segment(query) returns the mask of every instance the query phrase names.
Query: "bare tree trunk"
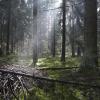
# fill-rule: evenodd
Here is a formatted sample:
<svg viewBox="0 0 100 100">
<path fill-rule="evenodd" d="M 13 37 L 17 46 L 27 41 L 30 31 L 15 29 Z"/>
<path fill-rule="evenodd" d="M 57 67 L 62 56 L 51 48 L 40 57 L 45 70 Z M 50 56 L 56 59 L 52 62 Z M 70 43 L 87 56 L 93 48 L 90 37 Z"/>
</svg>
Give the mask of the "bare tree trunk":
<svg viewBox="0 0 100 100">
<path fill-rule="evenodd" d="M 75 57 L 75 33 L 74 20 L 74 13 L 72 16 L 72 42 L 71 40 L 72 44 L 71 42 L 72 53 L 72 57 Z M 73 9 L 73 4 L 72 7 L 72 12 L 74 8 Z"/>
<path fill-rule="evenodd" d="M 56 53 L 55 46 L 56 46 L 56 36 L 55 36 L 55 28 L 54 28 L 54 35 L 53 35 L 53 51 L 52 53 L 54 58 Z M 55 27 L 55 26 L 54 26 Z"/>
<path fill-rule="evenodd" d="M 65 47 L 66 43 L 66 0 L 63 0 L 63 8 L 62 6 L 63 14 L 63 24 L 62 29 L 63 27 L 62 32 L 62 47 L 61 60 L 63 62 L 65 62 L 65 58 L 66 46 Z"/>
<path fill-rule="evenodd" d="M 11 0 L 9 0 L 8 3 L 8 19 L 7 32 L 7 38 L 6 51 L 7 56 L 9 54 L 9 50 L 10 40 L 10 23 L 11 11 Z"/>
<path fill-rule="evenodd" d="M 34 38 L 33 36 L 34 41 L 33 46 L 33 63 L 35 67 L 38 57 L 38 40 L 37 27 L 37 5 L 38 1 L 36 0 L 34 0 L 33 3 L 33 34 Z"/>
<path fill-rule="evenodd" d="M 85 47 L 83 64 L 82 64 L 85 68 L 90 67 L 90 68 L 95 67 L 99 66 L 98 65 L 98 59 L 97 55 L 98 57 L 97 50 L 97 0 L 90 0 L 92 1 L 88 0 L 85 0 L 85 16 L 84 25 L 85 29 L 84 36 Z"/>
<path fill-rule="evenodd" d="M 77 56 L 79 56 L 80 58 L 81 54 L 81 49 L 79 45 L 77 47 Z"/>
<path fill-rule="evenodd" d="M 2 56 L 4 54 L 3 49 L 3 33 L 4 23 L 4 19 L 2 15 L 2 19 L 0 27 L 0 56 Z"/>
<path fill-rule="evenodd" d="M 55 29 L 55 21 L 53 27 L 53 32 L 51 32 L 50 41 L 51 46 L 50 44 L 51 54 L 54 58 L 55 56 L 56 50 L 55 45 L 56 47 L 56 38 L 55 34 L 56 36 Z"/>
</svg>

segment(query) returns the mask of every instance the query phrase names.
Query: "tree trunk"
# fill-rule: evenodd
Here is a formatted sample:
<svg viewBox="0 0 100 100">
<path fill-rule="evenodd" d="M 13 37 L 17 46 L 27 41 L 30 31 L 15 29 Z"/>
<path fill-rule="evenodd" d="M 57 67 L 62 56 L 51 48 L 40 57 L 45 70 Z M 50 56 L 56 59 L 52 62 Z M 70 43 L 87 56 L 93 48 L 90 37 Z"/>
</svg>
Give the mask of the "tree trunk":
<svg viewBox="0 0 100 100">
<path fill-rule="evenodd" d="M 80 58 L 81 54 L 81 49 L 79 45 L 77 47 L 77 56 L 79 56 Z"/>
<path fill-rule="evenodd" d="M 63 24 L 62 29 L 63 27 L 62 32 L 62 48 L 61 61 L 64 62 L 65 62 L 65 53 L 66 49 L 65 51 L 66 46 L 65 48 L 66 42 L 66 0 L 63 0 L 63 8 L 62 6 L 63 14 Z"/>
<path fill-rule="evenodd" d="M 34 38 L 33 42 L 34 40 L 33 47 L 33 62 L 34 66 L 35 66 L 38 59 L 38 40 L 37 27 L 37 5 L 38 1 L 36 0 L 34 0 L 33 5 L 33 37 L 34 35 L 33 40 Z"/>
<path fill-rule="evenodd" d="M 71 44 L 72 53 L 72 57 L 75 57 L 75 45 L 73 40 Z"/>
<path fill-rule="evenodd" d="M 55 29 L 55 21 L 53 27 L 53 32 L 51 32 L 50 41 L 51 47 L 50 45 L 51 50 L 51 54 L 54 58 L 55 56 L 56 50 L 55 45 L 56 47 L 56 38 L 55 34 L 56 36 Z"/>
<path fill-rule="evenodd" d="M 72 42 L 71 40 L 72 44 L 71 42 L 72 52 L 72 57 L 75 57 L 75 33 L 74 20 L 74 14 L 72 14 Z M 72 6 L 72 11 L 74 11 L 73 4 Z"/>
<path fill-rule="evenodd" d="M 56 53 L 55 46 L 56 46 L 56 40 L 55 40 L 57 38 L 55 37 L 55 28 L 54 28 L 54 35 L 53 35 L 53 51 L 52 53 L 54 58 L 55 57 L 55 53 Z M 55 26 L 54 26 L 55 27 Z"/>
<path fill-rule="evenodd" d="M 2 16 L 2 19 L 0 27 L 0 56 L 2 56 L 4 54 L 3 49 L 3 34 L 4 22 L 4 18 Z"/>
<path fill-rule="evenodd" d="M 86 67 L 92 68 L 93 67 L 97 67 L 98 65 L 97 49 L 97 0 L 90 0 L 92 1 L 88 0 L 85 0 L 85 14 L 84 27 L 85 27 L 84 38 L 85 46 L 84 51 L 85 49 L 84 54 L 83 66 Z"/>
<path fill-rule="evenodd" d="M 8 20 L 7 24 L 8 22 L 7 27 L 7 38 L 6 51 L 7 56 L 9 54 L 9 50 L 10 40 L 10 23 L 11 11 L 11 0 L 9 0 L 8 3 Z"/>
</svg>

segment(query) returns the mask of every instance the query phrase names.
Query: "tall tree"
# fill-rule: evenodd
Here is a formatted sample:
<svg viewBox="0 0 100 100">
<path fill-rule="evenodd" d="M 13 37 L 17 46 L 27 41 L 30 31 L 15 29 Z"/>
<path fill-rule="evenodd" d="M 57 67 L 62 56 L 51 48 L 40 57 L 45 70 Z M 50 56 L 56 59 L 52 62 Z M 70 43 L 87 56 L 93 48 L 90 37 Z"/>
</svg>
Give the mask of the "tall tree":
<svg viewBox="0 0 100 100">
<path fill-rule="evenodd" d="M 37 61 L 38 57 L 37 58 L 38 54 L 37 55 L 38 52 L 38 40 L 37 27 L 37 11 L 38 7 L 37 9 L 38 3 L 38 1 L 37 0 L 33 0 L 33 36 L 34 40 L 33 47 L 33 63 L 35 67 Z"/>
<path fill-rule="evenodd" d="M 85 48 L 84 55 L 84 62 L 83 60 L 84 67 L 91 67 L 89 68 L 93 67 L 97 67 L 98 65 L 98 59 L 97 55 L 98 57 L 97 52 L 97 0 L 90 0 L 92 1 L 88 0 L 85 0 L 85 14 L 84 25 L 85 29 L 84 36 L 85 47 L 84 50 Z"/>
<path fill-rule="evenodd" d="M 11 0 L 8 0 L 8 20 L 7 24 L 8 22 L 7 29 L 7 39 L 6 50 L 6 54 L 9 54 L 9 50 L 10 42 L 10 24 L 11 12 Z"/>
<path fill-rule="evenodd" d="M 65 62 L 65 53 L 66 49 L 65 51 L 66 46 L 65 48 L 66 42 L 65 43 L 66 39 L 66 0 L 63 0 L 62 6 L 63 14 L 63 20 L 62 24 L 63 22 L 62 29 L 62 48 L 61 61 L 64 62 Z"/>
<path fill-rule="evenodd" d="M 54 26 L 53 39 L 52 44 L 53 48 L 52 49 L 52 53 L 53 57 L 55 57 L 56 51 L 56 47 L 55 49 L 56 43 L 56 38 L 55 27 L 55 23 L 54 21 Z"/>
<path fill-rule="evenodd" d="M 72 34 L 71 45 L 72 53 L 72 57 L 75 57 L 75 33 L 74 20 L 75 22 L 74 16 L 75 18 L 74 13 L 74 9 L 72 4 L 72 13 L 73 11 L 71 18 L 72 16 L 72 32 L 71 30 Z"/>
</svg>

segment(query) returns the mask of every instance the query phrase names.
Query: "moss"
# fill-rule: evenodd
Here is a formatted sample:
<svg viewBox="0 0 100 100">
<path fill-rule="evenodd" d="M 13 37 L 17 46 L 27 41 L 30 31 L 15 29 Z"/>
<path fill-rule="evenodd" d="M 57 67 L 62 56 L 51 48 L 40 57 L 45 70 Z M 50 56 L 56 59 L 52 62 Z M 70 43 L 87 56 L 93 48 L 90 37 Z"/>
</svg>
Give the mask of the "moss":
<svg viewBox="0 0 100 100">
<path fill-rule="evenodd" d="M 80 59 L 78 58 L 71 58 L 73 57 L 66 58 L 66 61 L 64 66 L 63 65 L 61 62 L 59 57 L 51 58 L 53 57 L 49 57 L 47 58 L 42 58 L 38 59 L 37 66 L 42 67 L 50 67 L 51 68 L 56 67 L 72 67 L 79 66 L 80 65 L 79 61 L 80 63 Z"/>
</svg>

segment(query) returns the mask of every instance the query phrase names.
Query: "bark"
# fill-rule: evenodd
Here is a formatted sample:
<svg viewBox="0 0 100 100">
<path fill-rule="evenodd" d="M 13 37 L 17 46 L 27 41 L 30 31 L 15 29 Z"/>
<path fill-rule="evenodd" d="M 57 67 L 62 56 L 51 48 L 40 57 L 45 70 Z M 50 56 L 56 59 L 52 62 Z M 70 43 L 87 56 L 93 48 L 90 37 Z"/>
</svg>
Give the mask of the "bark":
<svg viewBox="0 0 100 100">
<path fill-rule="evenodd" d="M 55 23 L 54 21 L 54 25 L 53 28 L 54 26 L 53 32 L 52 32 L 50 37 L 51 37 L 50 41 L 51 45 L 50 47 L 51 49 L 51 54 L 54 58 L 56 53 L 56 47 L 55 49 L 56 43 L 56 38 L 55 27 Z"/>
<path fill-rule="evenodd" d="M 62 6 L 63 12 L 63 24 L 62 29 L 63 27 L 62 32 L 62 48 L 61 61 L 64 62 L 65 62 L 65 53 L 66 49 L 65 51 L 66 46 L 65 48 L 66 42 L 66 0 L 63 0 L 63 8 Z"/>
<path fill-rule="evenodd" d="M 6 54 L 8 55 L 9 54 L 9 50 L 10 40 L 10 23 L 11 11 L 11 0 L 9 0 L 8 3 L 8 19 L 7 32 L 7 37 L 6 50 Z"/>
<path fill-rule="evenodd" d="M 4 55 L 3 54 L 3 34 L 4 22 L 4 18 L 2 16 L 2 19 L 0 27 L 0 56 Z"/>
<path fill-rule="evenodd" d="M 86 67 L 97 67 L 98 65 L 98 59 L 97 55 L 98 57 L 97 52 L 97 2 L 98 1 L 94 0 L 89 1 L 91 0 L 85 0 L 85 13 L 84 28 L 85 26 L 84 38 L 85 46 L 84 50 L 85 50 L 84 54 L 84 58 L 83 62 L 84 60 L 83 65 Z"/>
<path fill-rule="evenodd" d="M 33 36 L 34 41 L 33 46 L 33 62 L 34 66 L 35 66 L 38 59 L 38 40 L 37 27 L 37 5 L 38 1 L 36 0 L 34 0 L 33 5 L 33 34 L 34 38 Z"/>
<path fill-rule="evenodd" d="M 72 53 L 72 57 L 75 57 L 75 45 L 73 39 L 71 45 Z"/>
<path fill-rule="evenodd" d="M 79 56 L 81 56 L 81 49 L 79 45 L 78 44 L 77 51 L 77 56 L 81 57 Z"/>
<path fill-rule="evenodd" d="M 72 41 L 71 45 L 72 51 L 72 57 L 75 57 L 75 33 L 74 20 L 74 15 L 72 15 L 72 38 L 71 43 Z M 72 12 L 73 10 L 73 5 L 72 7 Z"/>
<path fill-rule="evenodd" d="M 55 37 L 56 39 L 55 34 L 55 30 L 54 28 L 54 32 L 53 43 L 53 53 L 52 51 L 53 57 L 55 57 L 56 49 L 55 51 L 56 42 Z"/>
</svg>

